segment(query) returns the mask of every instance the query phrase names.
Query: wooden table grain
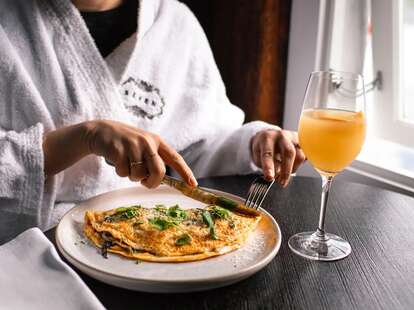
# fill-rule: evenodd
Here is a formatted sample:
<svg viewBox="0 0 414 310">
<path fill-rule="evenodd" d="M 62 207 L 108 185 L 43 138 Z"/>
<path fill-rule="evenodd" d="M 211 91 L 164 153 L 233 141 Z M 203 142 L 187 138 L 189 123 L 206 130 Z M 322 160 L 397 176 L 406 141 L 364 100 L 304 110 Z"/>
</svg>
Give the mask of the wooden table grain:
<svg viewBox="0 0 414 310">
<path fill-rule="evenodd" d="M 287 239 L 295 233 L 314 230 L 317 224 L 320 198 L 320 180 L 315 178 L 295 177 L 288 188 L 284 189 L 275 184 L 264 204 L 264 208 L 273 215 L 281 227 L 283 239 L 281 249 L 273 261 L 261 271 L 242 282 L 226 287 L 203 292 L 180 294 L 153 294 L 130 291 L 106 285 L 78 272 L 85 282 L 108 309 L 284 309 L 414 309 L 414 198 L 380 189 L 359 184 L 336 182 L 333 187 L 327 211 L 327 231 L 340 235 L 351 243 L 353 251 L 349 257 L 337 262 L 324 263 L 306 260 L 293 254 L 287 246 Z M 200 185 L 226 191 L 243 196 L 255 176 L 230 176 L 204 179 L 200 181 Z M 54 240 L 54 229 L 45 233 L 50 239 Z"/>
</svg>

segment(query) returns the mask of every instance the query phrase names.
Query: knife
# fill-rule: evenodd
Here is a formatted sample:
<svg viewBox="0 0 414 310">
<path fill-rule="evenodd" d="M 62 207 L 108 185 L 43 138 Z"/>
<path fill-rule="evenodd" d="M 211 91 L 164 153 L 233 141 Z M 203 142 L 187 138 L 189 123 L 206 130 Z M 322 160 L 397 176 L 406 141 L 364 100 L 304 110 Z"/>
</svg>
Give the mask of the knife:
<svg viewBox="0 0 414 310">
<path fill-rule="evenodd" d="M 236 211 L 236 212 L 251 216 L 259 216 L 260 212 L 252 208 L 249 208 L 244 205 L 237 202 L 233 200 L 223 196 L 217 195 L 198 186 L 196 187 L 191 187 L 184 182 L 175 178 L 165 175 L 161 183 L 170 186 L 184 194 L 186 196 L 209 205 L 216 205 L 222 207 L 231 211 Z"/>
<path fill-rule="evenodd" d="M 246 206 L 226 197 L 220 196 L 199 187 L 191 187 L 186 183 L 171 176 L 165 175 L 161 183 L 169 186 L 179 191 L 185 195 L 193 199 L 204 203 L 210 205 L 216 205 L 222 207 L 226 209 L 250 216 L 260 216 L 260 212 L 254 209 L 246 207 Z M 112 166 L 114 166 L 111 162 L 105 159 L 106 163 Z"/>
</svg>

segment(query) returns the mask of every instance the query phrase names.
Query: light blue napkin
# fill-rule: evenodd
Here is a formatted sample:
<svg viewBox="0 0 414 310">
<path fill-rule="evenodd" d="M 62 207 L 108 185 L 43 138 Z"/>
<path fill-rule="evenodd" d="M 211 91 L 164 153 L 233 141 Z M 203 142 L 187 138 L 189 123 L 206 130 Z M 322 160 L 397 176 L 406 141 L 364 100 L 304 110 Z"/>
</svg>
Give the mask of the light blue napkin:
<svg viewBox="0 0 414 310">
<path fill-rule="evenodd" d="M 61 260 L 52 244 L 38 228 L 33 228 L 24 232 L 14 239 L 0 247 L 0 309 L 5 309 L 12 310 L 17 309 L 69 309 L 105 309 L 101 303 L 80 278 L 68 265 Z"/>
</svg>

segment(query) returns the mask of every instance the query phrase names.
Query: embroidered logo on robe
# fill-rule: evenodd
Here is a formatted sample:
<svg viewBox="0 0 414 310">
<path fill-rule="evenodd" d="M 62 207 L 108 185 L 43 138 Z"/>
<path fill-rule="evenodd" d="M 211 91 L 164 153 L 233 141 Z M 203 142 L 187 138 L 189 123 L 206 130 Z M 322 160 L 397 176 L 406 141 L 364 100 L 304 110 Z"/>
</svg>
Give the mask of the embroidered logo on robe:
<svg viewBox="0 0 414 310">
<path fill-rule="evenodd" d="M 149 119 L 153 119 L 154 117 L 162 115 L 163 111 L 163 108 L 165 104 L 163 98 L 161 97 L 159 89 L 155 87 L 149 83 L 145 81 L 129 77 L 126 81 L 122 83 L 122 94 L 124 99 L 124 103 L 127 109 L 131 111 L 135 114 Z"/>
</svg>

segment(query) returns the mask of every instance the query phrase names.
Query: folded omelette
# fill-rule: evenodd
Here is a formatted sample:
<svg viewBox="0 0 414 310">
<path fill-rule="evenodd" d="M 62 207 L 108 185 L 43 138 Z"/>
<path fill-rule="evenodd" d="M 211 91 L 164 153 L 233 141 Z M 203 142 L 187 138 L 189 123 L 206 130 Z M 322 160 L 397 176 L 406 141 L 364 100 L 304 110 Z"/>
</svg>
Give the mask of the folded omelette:
<svg viewBox="0 0 414 310">
<path fill-rule="evenodd" d="M 115 253 L 133 259 L 156 262 L 179 262 L 194 261 L 224 254 L 239 248 L 245 243 L 249 235 L 256 227 L 261 218 L 260 213 L 254 212 L 243 214 L 216 206 L 210 206 L 204 209 L 183 209 L 178 205 L 167 207 L 163 205 L 158 205 L 153 208 L 147 208 L 137 205 L 100 212 L 86 211 L 84 233 L 96 246 L 100 248 L 103 256 L 107 258 L 107 252 Z"/>
</svg>

